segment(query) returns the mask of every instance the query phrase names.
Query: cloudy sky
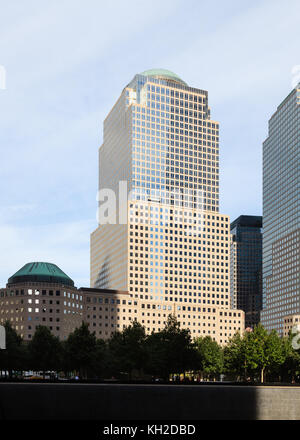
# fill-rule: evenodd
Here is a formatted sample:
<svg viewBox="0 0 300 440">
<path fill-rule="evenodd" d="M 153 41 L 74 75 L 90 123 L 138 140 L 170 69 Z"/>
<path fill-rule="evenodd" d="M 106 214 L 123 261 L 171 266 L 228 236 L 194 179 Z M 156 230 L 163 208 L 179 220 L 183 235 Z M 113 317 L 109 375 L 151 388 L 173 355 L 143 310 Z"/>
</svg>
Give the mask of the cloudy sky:
<svg viewBox="0 0 300 440">
<path fill-rule="evenodd" d="M 32 261 L 47 261 L 56 263 L 80 286 L 89 286 L 89 235 L 96 226 L 97 156 L 102 140 L 102 123 L 124 86 L 138 73 L 151 68 L 164 68 L 174 71 L 191 86 L 208 90 L 212 118 L 221 122 L 220 169 L 221 212 L 229 214 L 232 220 L 241 214 L 261 215 L 261 169 L 262 141 L 266 138 L 268 119 L 292 88 L 292 67 L 300 65 L 300 0 L 217 0 L 213 2 L 197 0 L 51 0 L 32 0 L 8 2 L 0 1 L 0 65 L 6 70 L 6 90 L 0 90 L 0 137 L 1 159 L 0 224 L 0 287 L 4 286 L 8 277 L 26 263 Z"/>
</svg>

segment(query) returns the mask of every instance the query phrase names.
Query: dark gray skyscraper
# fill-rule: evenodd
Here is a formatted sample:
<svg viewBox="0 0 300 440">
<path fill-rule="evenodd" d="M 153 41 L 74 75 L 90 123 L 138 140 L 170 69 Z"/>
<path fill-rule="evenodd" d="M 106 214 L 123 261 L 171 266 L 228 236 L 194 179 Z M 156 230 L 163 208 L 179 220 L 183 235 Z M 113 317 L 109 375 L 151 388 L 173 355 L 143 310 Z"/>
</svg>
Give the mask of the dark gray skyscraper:
<svg viewBox="0 0 300 440">
<path fill-rule="evenodd" d="M 299 275 L 300 249 L 300 104 L 300 83 L 279 106 L 269 122 L 269 134 L 263 145 L 263 300 L 262 323 L 268 330 L 275 329 L 281 334 L 283 329 L 283 316 L 292 315 L 300 312 L 300 279 Z"/>
<path fill-rule="evenodd" d="M 248 216 L 242 215 L 235 220 L 231 225 L 232 242 L 231 247 L 231 305 L 236 308 L 241 309 L 245 312 L 245 327 L 252 327 L 258 324 L 260 317 L 260 312 L 262 305 L 262 216 Z"/>
</svg>

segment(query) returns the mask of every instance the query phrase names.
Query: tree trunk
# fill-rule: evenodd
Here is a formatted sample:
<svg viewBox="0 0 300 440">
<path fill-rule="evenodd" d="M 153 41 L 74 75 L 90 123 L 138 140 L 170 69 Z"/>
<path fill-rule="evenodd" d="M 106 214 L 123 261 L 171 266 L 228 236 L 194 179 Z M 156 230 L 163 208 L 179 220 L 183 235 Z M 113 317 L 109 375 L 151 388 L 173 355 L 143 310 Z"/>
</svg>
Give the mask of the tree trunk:
<svg viewBox="0 0 300 440">
<path fill-rule="evenodd" d="M 264 368 L 262 368 L 261 371 L 261 383 L 264 383 Z"/>
</svg>

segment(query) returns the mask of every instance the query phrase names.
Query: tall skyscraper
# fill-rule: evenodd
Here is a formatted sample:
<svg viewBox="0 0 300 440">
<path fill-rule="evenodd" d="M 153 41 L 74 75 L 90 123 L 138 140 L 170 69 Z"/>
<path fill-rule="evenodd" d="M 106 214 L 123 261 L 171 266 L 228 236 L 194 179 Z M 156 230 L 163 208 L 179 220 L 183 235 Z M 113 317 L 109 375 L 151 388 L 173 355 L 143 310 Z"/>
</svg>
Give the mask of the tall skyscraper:
<svg viewBox="0 0 300 440">
<path fill-rule="evenodd" d="M 260 317 L 260 311 L 262 307 L 262 216 L 249 216 L 241 215 L 236 220 L 231 223 L 232 244 L 231 249 L 231 307 L 241 309 L 245 312 L 245 327 L 253 327 L 259 323 Z"/>
<path fill-rule="evenodd" d="M 243 312 L 230 310 L 229 298 L 230 282 L 230 226 L 228 216 L 219 213 L 219 123 L 210 119 L 207 91 L 190 87 L 175 74 L 167 70 L 157 69 L 137 74 L 124 90 L 104 122 L 104 139 L 99 151 L 99 192 L 100 208 L 105 195 L 116 203 L 116 214 L 108 214 L 109 220 L 102 219 L 91 237 L 91 287 L 128 290 L 133 302 L 132 308 L 149 332 L 162 328 L 168 313 L 175 313 L 182 325 L 191 329 L 193 336 L 210 335 L 223 344 L 234 332 L 243 328 Z M 128 201 L 123 198 L 129 194 Z"/>
<path fill-rule="evenodd" d="M 268 330 L 275 329 L 281 334 L 283 333 L 283 320 L 284 316 L 300 313 L 300 280 L 299 276 L 300 252 L 300 83 L 286 98 L 279 106 L 269 121 L 269 134 L 263 145 L 263 302 L 262 323 Z"/>
</svg>

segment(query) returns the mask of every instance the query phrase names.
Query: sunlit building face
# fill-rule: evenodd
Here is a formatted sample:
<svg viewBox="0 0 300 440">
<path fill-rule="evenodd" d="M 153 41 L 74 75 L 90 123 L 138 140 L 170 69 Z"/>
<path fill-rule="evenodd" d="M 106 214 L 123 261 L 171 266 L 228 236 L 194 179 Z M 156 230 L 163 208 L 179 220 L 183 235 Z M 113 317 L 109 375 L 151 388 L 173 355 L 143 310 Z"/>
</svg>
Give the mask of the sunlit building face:
<svg viewBox="0 0 300 440">
<path fill-rule="evenodd" d="M 162 70 L 151 70 L 135 76 L 125 89 L 104 122 L 104 139 L 99 151 L 99 189 L 110 188 L 116 195 L 116 224 L 100 224 L 91 237 L 91 287 L 127 290 L 135 303 L 136 316 L 149 332 L 163 328 L 165 320 L 162 314 L 175 313 L 182 325 L 191 329 L 193 336 L 209 335 L 223 343 L 233 333 L 243 327 L 243 312 L 235 311 L 235 324 L 228 330 L 227 320 L 220 318 L 220 310 L 229 310 L 230 262 L 230 225 L 228 216 L 219 213 L 219 123 L 210 119 L 207 91 L 190 87 L 176 75 L 171 72 Z M 129 195 L 126 205 L 126 221 L 121 222 L 119 186 L 119 181 L 126 181 Z"/>
</svg>

